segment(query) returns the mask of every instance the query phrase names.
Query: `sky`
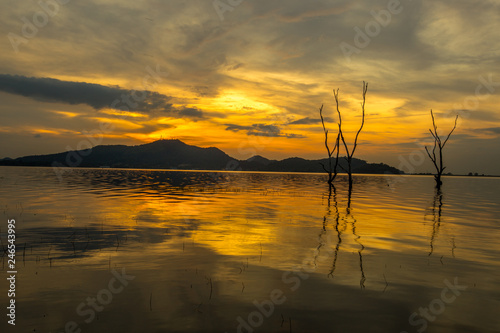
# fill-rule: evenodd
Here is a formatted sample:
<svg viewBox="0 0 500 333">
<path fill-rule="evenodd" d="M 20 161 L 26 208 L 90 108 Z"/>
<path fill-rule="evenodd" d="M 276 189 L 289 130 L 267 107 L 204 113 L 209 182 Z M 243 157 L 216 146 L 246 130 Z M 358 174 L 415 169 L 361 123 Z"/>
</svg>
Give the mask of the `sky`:
<svg viewBox="0 0 500 333">
<path fill-rule="evenodd" d="M 364 126 L 359 138 L 355 156 L 375 163 L 386 163 L 407 172 L 432 172 L 432 166 L 423 146 L 432 146 L 430 109 L 434 111 L 439 134 L 445 137 L 453 127 L 455 116 L 459 116 L 457 125 L 444 150 L 446 172 L 459 173 L 500 174 L 500 1 L 486 0 L 420 1 L 414 0 L 312 1 L 232 0 L 120 0 L 48 0 L 34 1 L 0 0 L 0 158 L 53 153 L 105 144 L 135 145 L 172 138 L 203 147 L 216 146 L 235 158 L 246 159 L 257 154 L 272 159 L 293 157 L 326 158 L 323 129 L 319 117 L 319 108 L 323 106 L 332 146 L 336 137 L 338 120 L 333 90 L 339 89 L 339 103 L 346 140 L 351 146 L 360 124 L 363 80 L 368 82 Z"/>
</svg>

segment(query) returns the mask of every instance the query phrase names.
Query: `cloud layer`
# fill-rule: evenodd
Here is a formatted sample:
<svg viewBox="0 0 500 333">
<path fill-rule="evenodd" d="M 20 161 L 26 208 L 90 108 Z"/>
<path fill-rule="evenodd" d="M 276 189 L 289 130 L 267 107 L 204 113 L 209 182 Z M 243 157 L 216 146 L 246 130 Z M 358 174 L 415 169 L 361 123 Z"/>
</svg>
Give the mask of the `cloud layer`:
<svg viewBox="0 0 500 333">
<path fill-rule="evenodd" d="M 107 109 L 111 109 L 123 111 L 132 111 L 148 113 L 157 112 L 166 116 L 185 117 L 197 119 L 204 117 L 203 112 L 195 108 L 183 108 L 177 109 L 170 103 L 171 97 L 155 92 L 144 90 L 140 91 L 123 89 L 119 87 L 113 87 L 83 82 L 77 82 L 63 81 L 51 78 L 43 78 L 27 77 L 16 75 L 0 74 L 0 91 L 12 94 L 16 94 L 43 102 L 58 102 L 72 105 L 83 104 L 90 106 L 96 110 Z"/>
<path fill-rule="evenodd" d="M 234 132 L 244 131 L 247 135 L 252 136 L 280 137 L 291 138 L 304 138 L 306 137 L 300 134 L 288 133 L 283 133 L 281 129 L 277 125 L 259 124 L 253 124 L 250 126 L 245 126 L 233 124 L 226 124 L 226 130 Z"/>
</svg>

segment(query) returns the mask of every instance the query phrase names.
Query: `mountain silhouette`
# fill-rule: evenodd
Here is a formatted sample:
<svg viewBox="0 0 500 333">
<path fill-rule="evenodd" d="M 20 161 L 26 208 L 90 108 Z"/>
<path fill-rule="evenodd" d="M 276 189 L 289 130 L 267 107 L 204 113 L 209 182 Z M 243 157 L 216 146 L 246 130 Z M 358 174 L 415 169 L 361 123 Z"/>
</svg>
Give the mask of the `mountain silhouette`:
<svg viewBox="0 0 500 333">
<path fill-rule="evenodd" d="M 203 148 L 186 144 L 179 140 L 159 140 L 154 142 L 137 146 L 115 145 L 101 145 L 89 149 L 74 151 L 69 151 L 55 154 L 26 156 L 14 159 L 0 159 L 0 165 L 19 166 L 54 166 L 77 167 L 100 167 L 123 168 L 206 170 L 278 171 L 283 172 L 324 172 L 320 163 L 327 165 L 327 159 L 311 160 L 295 157 L 285 159 L 280 161 L 268 159 L 258 155 L 252 157 L 246 160 L 238 160 L 228 155 L 216 147 Z M 354 173 L 403 173 L 399 170 L 385 164 L 375 164 L 354 158 L 352 163 Z M 341 157 L 339 164 L 346 167 L 346 160 Z"/>
</svg>

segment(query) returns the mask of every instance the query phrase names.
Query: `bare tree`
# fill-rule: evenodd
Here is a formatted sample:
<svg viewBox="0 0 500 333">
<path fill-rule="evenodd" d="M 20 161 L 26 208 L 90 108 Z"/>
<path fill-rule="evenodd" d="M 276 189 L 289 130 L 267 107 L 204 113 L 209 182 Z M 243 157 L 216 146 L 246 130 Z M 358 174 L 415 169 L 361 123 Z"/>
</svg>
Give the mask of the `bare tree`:
<svg viewBox="0 0 500 333">
<path fill-rule="evenodd" d="M 340 139 L 341 139 L 346 151 L 347 169 L 346 169 L 341 166 L 342 169 L 348 173 L 349 190 L 352 190 L 353 179 L 352 178 L 352 159 L 356 150 L 358 137 L 364 125 L 365 115 L 365 109 L 366 95 L 368 87 L 368 84 L 363 81 L 362 100 L 361 106 L 362 110 L 362 120 L 361 125 L 359 129 L 356 134 L 353 146 L 351 152 L 349 149 L 344 136 L 342 129 L 342 120 L 341 113 L 339 109 L 339 89 L 333 91 L 336 103 L 336 106 L 339 119 L 338 126 Z"/>
<path fill-rule="evenodd" d="M 437 131 L 437 127 L 433 113 L 431 108 L 431 118 L 432 116 L 433 129 L 429 129 L 430 132 L 434 139 L 434 146 L 431 154 L 425 145 L 425 149 L 429 157 L 433 163 L 436 170 L 436 174 L 434 176 L 436 183 L 436 188 L 440 188 L 442 184 L 441 176 L 446 168 L 443 165 L 443 153 L 442 151 L 451 135 L 455 130 L 457 125 L 458 115 L 456 116 L 454 126 L 446 138 L 443 142 L 439 136 Z M 439 155 L 436 155 L 436 149 L 438 150 L 437 153 Z"/>
<path fill-rule="evenodd" d="M 334 148 L 330 150 L 328 142 L 328 135 L 329 131 L 326 128 L 322 112 L 323 112 L 323 104 L 319 110 L 322 124 L 325 135 L 325 146 L 328 153 L 328 170 L 323 163 L 320 163 L 327 174 L 328 172 L 328 183 L 330 186 L 330 190 L 333 186 L 333 182 L 337 175 L 337 171 L 339 156 L 339 151 L 340 133 L 337 134 L 336 142 Z M 332 156 L 336 152 L 335 164 L 336 165 L 332 166 Z"/>
</svg>

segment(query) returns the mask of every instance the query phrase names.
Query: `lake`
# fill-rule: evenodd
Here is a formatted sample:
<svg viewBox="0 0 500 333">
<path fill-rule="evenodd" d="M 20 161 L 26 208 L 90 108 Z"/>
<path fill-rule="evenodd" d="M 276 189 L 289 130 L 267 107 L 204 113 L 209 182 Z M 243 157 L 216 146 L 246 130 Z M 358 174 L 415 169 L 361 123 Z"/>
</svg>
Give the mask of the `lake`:
<svg viewBox="0 0 500 333">
<path fill-rule="evenodd" d="M 339 174 L 335 190 L 329 193 L 325 174 L 305 174 L 103 169 L 72 169 L 60 177 L 50 168 L 0 167 L 0 221 L 2 246 L 7 249 L 7 220 L 16 219 L 16 328 L 7 323 L 8 318 L 2 313 L 0 332 L 352 332 L 500 332 L 500 177 L 445 177 L 441 193 L 435 191 L 433 177 L 423 176 L 355 175 L 352 194 L 348 194 L 346 177 Z M 5 313 L 8 305 L 8 257 L 5 251 L 2 260 L 0 300 Z"/>
</svg>

